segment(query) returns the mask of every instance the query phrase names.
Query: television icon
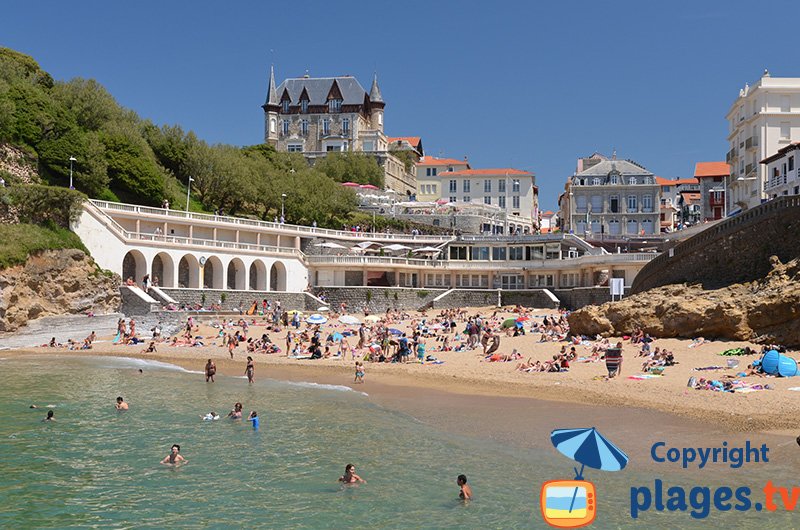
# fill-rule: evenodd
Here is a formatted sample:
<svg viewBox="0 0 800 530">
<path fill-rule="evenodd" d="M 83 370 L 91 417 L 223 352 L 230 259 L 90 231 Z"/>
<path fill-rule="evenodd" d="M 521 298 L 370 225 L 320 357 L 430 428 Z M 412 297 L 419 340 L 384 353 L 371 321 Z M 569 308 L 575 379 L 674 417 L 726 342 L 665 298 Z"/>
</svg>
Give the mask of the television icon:
<svg viewBox="0 0 800 530">
<path fill-rule="evenodd" d="M 541 488 L 540 501 L 542 515 L 545 522 L 554 527 L 561 528 L 577 528 L 591 524 L 596 518 L 596 500 L 595 487 L 593 483 L 581 480 L 553 480 L 544 483 Z"/>
</svg>

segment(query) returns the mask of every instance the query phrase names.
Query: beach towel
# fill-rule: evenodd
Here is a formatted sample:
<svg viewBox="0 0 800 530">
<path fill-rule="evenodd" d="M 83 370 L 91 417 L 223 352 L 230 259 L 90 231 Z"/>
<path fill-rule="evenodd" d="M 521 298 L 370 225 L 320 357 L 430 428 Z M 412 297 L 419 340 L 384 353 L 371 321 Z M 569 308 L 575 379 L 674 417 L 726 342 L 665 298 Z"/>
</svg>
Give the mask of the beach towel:
<svg viewBox="0 0 800 530">
<path fill-rule="evenodd" d="M 661 375 L 653 374 L 634 374 L 636 375 L 632 375 L 628 376 L 628 379 L 637 380 L 644 380 L 658 378 L 662 377 Z"/>
<path fill-rule="evenodd" d="M 719 355 L 724 356 L 740 356 L 749 354 L 745 351 L 745 349 L 744 348 L 731 348 L 720 353 Z M 756 353 L 751 351 L 750 354 L 754 353 Z"/>
<path fill-rule="evenodd" d="M 120 342 L 121 336 L 120 332 L 118 331 L 115 337 L 112 341 L 112 344 L 116 344 Z"/>
<path fill-rule="evenodd" d="M 698 371 L 715 370 L 724 369 L 724 367 L 722 366 L 707 366 L 705 367 L 699 367 L 693 368 L 694 371 Z"/>
</svg>

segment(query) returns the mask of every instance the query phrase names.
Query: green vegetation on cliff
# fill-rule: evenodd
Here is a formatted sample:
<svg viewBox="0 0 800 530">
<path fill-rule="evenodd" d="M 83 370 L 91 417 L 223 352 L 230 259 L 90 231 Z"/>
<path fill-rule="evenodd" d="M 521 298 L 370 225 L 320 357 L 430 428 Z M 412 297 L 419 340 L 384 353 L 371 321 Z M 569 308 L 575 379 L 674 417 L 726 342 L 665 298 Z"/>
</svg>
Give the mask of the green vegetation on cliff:
<svg viewBox="0 0 800 530">
<path fill-rule="evenodd" d="M 46 226 L 30 224 L 0 224 L 0 269 L 22 264 L 27 260 L 28 256 L 46 250 L 72 249 L 72 248 L 81 250 L 88 255 L 88 252 L 78 236 L 69 230 L 51 223 Z"/>
<path fill-rule="evenodd" d="M 348 222 L 357 205 L 354 192 L 337 184 L 348 180 L 382 186 L 382 171 L 374 159 L 356 154 L 344 153 L 309 167 L 302 155 L 277 152 L 269 145 L 256 145 L 243 148 L 227 145 L 210 145 L 176 125 L 158 126 L 119 105 L 103 86 L 91 79 L 55 80 L 30 57 L 7 48 L 0 48 L 0 142 L 16 146 L 36 161 L 39 174 L 46 184 L 65 188 L 69 184 L 70 157 L 76 157 L 73 167 L 73 186 L 90 197 L 159 206 L 165 198 L 175 207 L 183 206 L 189 177 L 193 178 L 191 208 L 209 211 L 221 209 L 227 214 L 251 216 L 269 220 L 281 213 L 281 194 L 286 193 L 285 208 L 287 221 L 297 223 L 317 222 L 321 226 L 340 226 Z M 20 184 L 12 174 L 2 174 L 12 187 Z"/>
</svg>

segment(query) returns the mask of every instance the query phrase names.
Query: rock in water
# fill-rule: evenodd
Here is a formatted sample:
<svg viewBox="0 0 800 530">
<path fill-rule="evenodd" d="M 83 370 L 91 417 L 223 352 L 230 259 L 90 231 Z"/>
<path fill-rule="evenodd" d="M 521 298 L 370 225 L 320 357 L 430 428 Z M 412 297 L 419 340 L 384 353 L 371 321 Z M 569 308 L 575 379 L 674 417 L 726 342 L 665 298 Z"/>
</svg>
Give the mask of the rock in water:
<svg viewBox="0 0 800 530">
<path fill-rule="evenodd" d="M 108 275 L 99 269 L 91 258 L 79 250 L 46 251 L 29 257 L 25 264 L 0 270 L 0 331 L 9 332 L 26 325 L 29 320 L 46 316 L 84 313 L 90 311 L 99 314 L 118 311 L 121 303 L 119 288 L 121 281 L 117 274 Z"/>
</svg>

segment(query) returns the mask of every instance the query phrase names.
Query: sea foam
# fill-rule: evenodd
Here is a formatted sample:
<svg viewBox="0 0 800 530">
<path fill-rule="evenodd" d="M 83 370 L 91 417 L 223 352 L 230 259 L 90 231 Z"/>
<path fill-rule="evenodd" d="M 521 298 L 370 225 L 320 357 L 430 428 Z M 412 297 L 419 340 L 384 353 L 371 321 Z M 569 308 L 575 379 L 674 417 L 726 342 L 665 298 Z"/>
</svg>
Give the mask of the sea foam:
<svg viewBox="0 0 800 530">
<path fill-rule="evenodd" d="M 355 392 L 364 396 L 368 396 L 368 393 L 357 391 L 350 387 L 345 385 L 322 384 L 320 383 L 300 381 L 301 382 L 289 381 L 281 381 L 285 384 L 292 386 L 298 386 L 308 388 L 327 390 L 350 392 Z"/>
<path fill-rule="evenodd" d="M 174 364 L 153 360 L 125 357 L 98 357 L 103 363 L 102 368 L 115 368 L 156 369 L 174 371 L 193 374 L 204 374 L 203 371 L 188 370 L 180 366 Z"/>
</svg>

